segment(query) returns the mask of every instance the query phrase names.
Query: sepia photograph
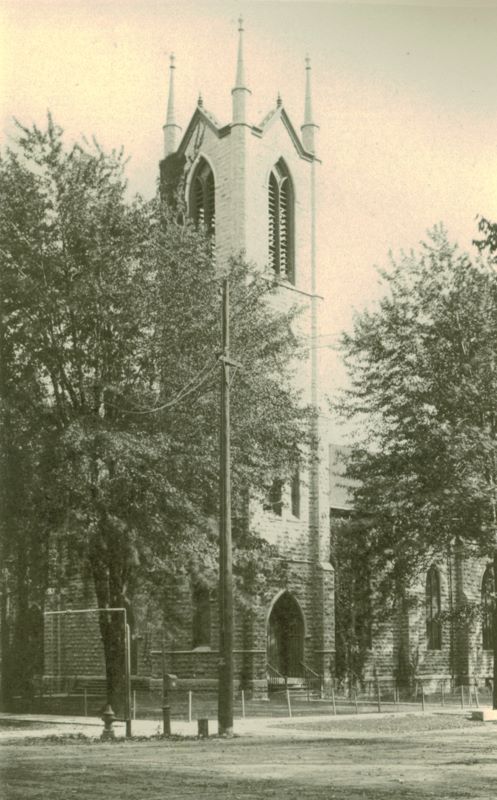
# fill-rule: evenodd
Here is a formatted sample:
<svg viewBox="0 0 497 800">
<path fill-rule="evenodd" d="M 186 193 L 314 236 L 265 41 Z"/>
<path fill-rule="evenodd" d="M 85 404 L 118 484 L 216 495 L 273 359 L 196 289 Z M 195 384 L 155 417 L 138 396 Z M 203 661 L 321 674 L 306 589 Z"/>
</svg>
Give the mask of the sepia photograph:
<svg viewBox="0 0 497 800">
<path fill-rule="evenodd" d="M 0 0 L 0 301 L 0 796 L 6 800 L 148 800 L 199 797 L 209 800 L 492 800 L 497 794 L 497 0 Z"/>
</svg>

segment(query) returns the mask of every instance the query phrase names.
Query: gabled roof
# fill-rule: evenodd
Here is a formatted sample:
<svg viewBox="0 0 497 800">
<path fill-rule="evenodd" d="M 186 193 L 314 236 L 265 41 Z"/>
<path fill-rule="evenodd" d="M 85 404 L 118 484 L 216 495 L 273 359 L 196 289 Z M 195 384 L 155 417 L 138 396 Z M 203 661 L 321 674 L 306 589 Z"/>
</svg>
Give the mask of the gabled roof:
<svg viewBox="0 0 497 800">
<path fill-rule="evenodd" d="M 263 137 L 268 130 L 280 119 L 287 130 L 290 137 L 300 157 L 310 161 L 317 160 L 315 155 L 309 152 L 304 148 L 300 137 L 296 131 L 286 111 L 282 105 L 279 105 L 267 113 L 259 126 L 252 126 L 252 130 L 254 134 Z"/>
<path fill-rule="evenodd" d="M 228 135 L 230 131 L 230 125 L 221 125 L 214 115 L 203 107 L 198 105 L 185 131 L 177 150 L 178 153 L 184 152 L 199 122 L 205 123 L 216 135 L 219 138 Z"/>
<path fill-rule="evenodd" d="M 299 136 L 294 128 L 286 111 L 282 106 L 277 106 L 268 113 L 259 125 L 249 125 L 252 133 L 256 136 L 262 138 L 272 126 L 279 120 L 283 123 L 300 157 L 310 161 L 314 160 L 318 160 L 315 155 L 306 151 Z M 206 124 L 215 134 L 219 138 L 230 135 L 232 124 L 223 125 L 218 121 L 214 115 L 202 106 L 197 106 L 178 147 L 177 152 L 181 153 L 185 151 L 199 123 Z"/>
</svg>

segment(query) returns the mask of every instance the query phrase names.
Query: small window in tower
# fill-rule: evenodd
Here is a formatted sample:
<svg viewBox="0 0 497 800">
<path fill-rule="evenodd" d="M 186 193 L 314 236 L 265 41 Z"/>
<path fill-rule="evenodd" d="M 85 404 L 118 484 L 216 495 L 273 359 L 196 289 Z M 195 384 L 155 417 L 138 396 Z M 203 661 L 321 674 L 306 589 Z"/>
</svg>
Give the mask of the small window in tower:
<svg viewBox="0 0 497 800">
<path fill-rule="evenodd" d="M 193 627 L 192 648 L 203 647 L 210 647 L 211 643 L 210 593 L 208 587 L 200 583 L 196 583 L 193 588 L 192 596 L 193 610 Z"/>
<path fill-rule="evenodd" d="M 205 159 L 201 158 L 196 168 L 192 179 L 190 191 L 189 208 L 190 216 L 198 226 L 203 226 L 208 234 L 213 235 L 215 231 L 215 186 L 213 173 L 209 165 Z"/>
<path fill-rule="evenodd" d="M 429 650 L 440 650 L 442 646 L 442 631 L 440 617 L 441 606 L 440 601 L 440 584 L 439 573 L 436 567 L 432 566 L 427 572 L 426 583 L 426 620 L 427 646 Z"/>
<path fill-rule="evenodd" d="M 481 590 L 482 624 L 482 645 L 484 650 L 493 650 L 494 640 L 494 575 L 492 566 L 488 564 L 483 576 Z"/>
<path fill-rule="evenodd" d="M 264 510 L 271 511 L 278 516 L 282 517 L 283 501 L 283 481 L 279 478 L 275 478 L 273 481 L 264 504 Z"/>
<path fill-rule="evenodd" d="M 268 256 L 269 266 L 275 274 L 293 283 L 295 282 L 294 250 L 294 196 L 292 183 L 287 167 L 281 158 L 271 172 L 269 177 L 268 198 Z"/>
<path fill-rule="evenodd" d="M 291 507 L 292 515 L 297 518 L 300 518 L 300 504 L 301 500 L 300 495 L 300 472 L 297 467 L 292 477 L 291 486 Z"/>
</svg>

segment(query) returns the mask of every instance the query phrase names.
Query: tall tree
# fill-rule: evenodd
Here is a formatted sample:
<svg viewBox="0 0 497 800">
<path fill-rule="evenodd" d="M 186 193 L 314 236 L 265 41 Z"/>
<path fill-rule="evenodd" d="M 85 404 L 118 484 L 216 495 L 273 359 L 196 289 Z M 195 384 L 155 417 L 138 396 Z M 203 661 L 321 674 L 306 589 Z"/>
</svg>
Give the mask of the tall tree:
<svg viewBox="0 0 497 800">
<path fill-rule="evenodd" d="M 38 442 L 39 456 L 30 462 L 30 475 L 39 479 L 39 465 L 44 458 L 43 501 L 31 513 L 31 530 L 58 536 L 92 573 L 99 608 L 132 607 L 133 591 L 145 580 L 160 593 L 168 576 L 213 560 L 215 541 L 212 522 L 218 504 L 218 357 L 220 350 L 220 278 L 209 237 L 157 201 L 127 200 L 123 153 L 105 154 L 96 143 L 65 147 L 62 132 L 49 118 L 47 130 L 20 128 L 19 140 L 0 163 L 0 185 L 6 202 L 0 216 L 4 316 L 2 331 L 6 369 L 2 392 L 4 429 L 13 441 L 24 425 L 29 450 Z M 233 472 L 236 544 L 240 562 L 253 585 L 259 553 L 264 546 L 249 530 L 246 518 L 247 494 L 262 494 L 275 474 L 290 474 L 306 440 L 306 412 L 291 385 L 292 369 L 302 350 L 292 331 L 293 314 L 278 313 L 266 299 L 274 287 L 237 258 L 228 265 L 232 290 L 232 353 L 242 364 L 233 381 Z M 105 612 L 99 617 L 105 655 L 109 700 L 115 704 L 120 686 L 123 658 L 122 620 Z M 5 521 L 3 540 L 11 545 L 17 538 L 13 516 Z M 17 390 L 23 402 L 19 405 L 13 388 L 20 373 L 26 377 Z"/>
<path fill-rule="evenodd" d="M 437 555 L 445 555 L 452 542 L 457 541 L 466 553 L 492 560 L 497 581 L 496 469 L 497 465 L 497 278 L 491 259 L 472 258 L 449 243 L 443 229 L 437 227 L 418 253 L 405 254 L 381 275 L 387 292 L 376 308 L 357 315 L 352 332 L 342 336 L 342 348 L 352 381 L 341 410 L 360 421 L 365 435 L 353 449 L 349 473 L 359 480 L 355 495 L 358 511 L 370 521 L 363 532 L 386 594 L 399 594 Z M 497 638 L 494 634 L 494 703 L 497 707 Z M 482 255 L 491 250 L 492 238 L 479 243 Z M 494 227 L 486 222 L 480 230 L 490 235 Z M 497 610 L 494 602 L 494 629 L 497 635 Z"/>
</svg>

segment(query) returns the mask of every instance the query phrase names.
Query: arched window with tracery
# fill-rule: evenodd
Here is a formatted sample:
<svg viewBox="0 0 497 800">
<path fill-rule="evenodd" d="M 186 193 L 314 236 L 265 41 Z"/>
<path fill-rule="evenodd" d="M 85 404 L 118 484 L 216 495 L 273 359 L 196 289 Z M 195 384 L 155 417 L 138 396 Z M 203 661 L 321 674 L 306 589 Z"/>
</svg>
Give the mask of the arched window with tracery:
<svg viewBox="0 0 497 800">
<path fill-rule="evenodd" d="M 440 599 L 440 580 L 439 573 L 436 567 L 432 566 L 427 572 L 426 581 L 426 622 L 427 646 L 429 650 L 440 650 L 442 645 L 442 631 L 440 617 L 441 606 Z"/>
<path fill-rule="evenodd" d="M 493 650 L 494 638 L 494 575 L 492 566 L 488 565 L 484 573 L 482 581 L 481 590 L 482 618 L 482 645 L 484 650 Z"/>
<path fill-rule="evenodd" d="M 276 275 L 295 283 L 294 245 L 294 195 L 293 186 L 289 172 L 284 161 L 280 159 L 271 171 L 269 179 L 268 202 L 269 265 Z"/>
<path fill-rule="evenodd" d="M 189 205 L 189 212 L 191 217 L 198 226 L 203 226 L 209 235 L 213 235 L 215 231 L 215 185 L 213 172 L 205 158 L 201 158 L 195 169 L 190 186 Z"/>
</svg>

